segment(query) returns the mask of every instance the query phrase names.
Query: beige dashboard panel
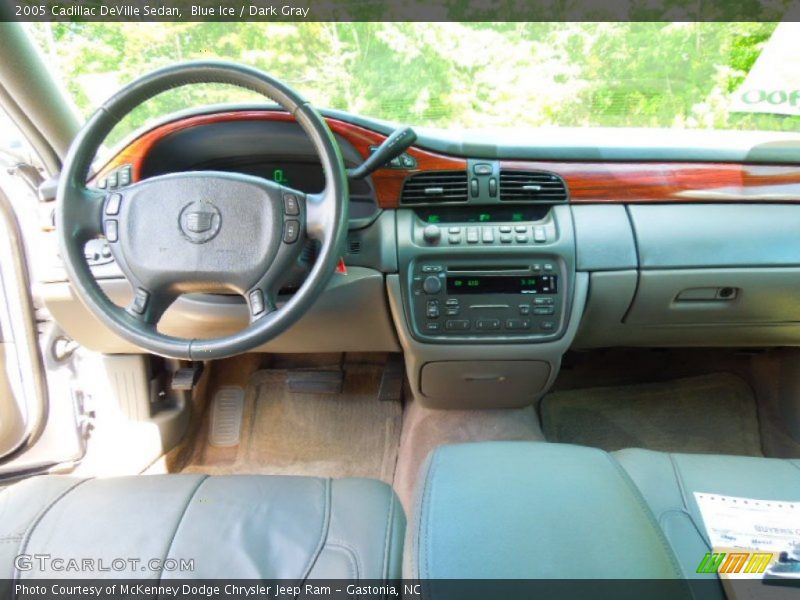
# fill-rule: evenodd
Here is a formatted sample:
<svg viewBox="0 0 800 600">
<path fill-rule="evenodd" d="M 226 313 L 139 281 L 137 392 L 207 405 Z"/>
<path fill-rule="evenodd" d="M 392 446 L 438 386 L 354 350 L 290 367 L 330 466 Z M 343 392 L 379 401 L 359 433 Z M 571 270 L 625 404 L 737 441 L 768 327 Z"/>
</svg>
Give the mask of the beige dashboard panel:
<svg viewBox="0 0 800 600">
<path fill-rule="evenodd" d="M 349 267 L 346 274 L 335 273 L 324 293 L 304 317 L 282 335 L 255 350 L 266 352 L 340 352 L 398 351 L 399 347 L 387 305 L 383 273 L 365 267 Z M 189 338 L 206 338 L 227 335 L 244 327 L 248 322 L 246 305 L 237 297 L 211 296 L 186 296 L 178 299 L 163 317 L 158 329 L 166 334 Z M 69 336 L 91 350 L 106 353 L 135 353 L 143 351 L 115 334 L 98 320 L 75 295 L 67 282 L 52 282 L 39 285 L 39 296 L 57 322 Z M 132 296 L 129 284 L 123 279 L 100 280 L 100 286 L 118 306 L 127 304 Z"/>
</svg>

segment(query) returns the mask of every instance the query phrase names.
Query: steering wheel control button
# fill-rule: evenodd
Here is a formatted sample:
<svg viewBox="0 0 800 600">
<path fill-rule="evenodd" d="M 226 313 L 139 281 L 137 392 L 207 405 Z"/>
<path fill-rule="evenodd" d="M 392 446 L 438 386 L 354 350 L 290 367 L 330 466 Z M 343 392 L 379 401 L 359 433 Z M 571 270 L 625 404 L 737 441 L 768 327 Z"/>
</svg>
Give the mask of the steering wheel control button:
<svg viewBox="0 0 800 600">
<path fill-rule="evenodd" d="M 299 221 L 295 220 L 287 220 L 284 225 L 284 230 L 283 241 L 286 243 L 292 243 L 296 242 L 299 236 L 300 225 Z"/>
<path fill-rule="evenodd" d="M 219 231 L 221 226 L 221 215 L 219 210 L 212 202 L 205 200 L 201 200 L 192 202 L 184 206 L 179 216 L 179 227 L 185 238 L 192 243 L 201 244 L 213 239 Z"/>
<path fill-rule="evenodd" d="M 298 197 L 294 194 L 286 194 L 283 196 L 284 206 L 284 211 L 287 216 L 298 216 L 300 212 L 299 206 L 299 202 Z"/>
<path fill-rule="evenodd" d="M 113 243 L 117 242 L 119 238 L 118 233 L 118 221 L 114 220 L 106 220 L 104 224 L 104 230 L 106 238 L 108 242 Z"/>
<path fill-rule="evenodd" d="M 425 278 L 423 282 L 423 289 L 426 294 L 437 294 L 441 290 L 442 286 L 441 280 L 436 276 L 431 275 Z"/>
<path fill-rule="evenodd" d="M 132 310 L 138 314 L 143 314 L 146 310 L 149 299 L 149 293 L 145 290 L 141 288 L 138 288 L 135 293 L 131 307 Z"/>
<path fill-rule="evenodd" d="M 259 315 L 265 311 L 264 297 L 262 291 L 257 289 L 250 292 L 249 297 L 251 312 L 254 316 Z"/>
<path fill-rule="evenodd" d="M 130 165 L 124 167 L 119 170 L 119 187 L 130 185 L 132 178 L 131 169 Z"/>
<path fill-rule="evenodd" d="M 122 199 L 122 195 L 119 193 L 112 193 L 108 195 L 105 208 L 105 214 L 111 216 L 115 216 L 119 214 Z"/>
</svg>

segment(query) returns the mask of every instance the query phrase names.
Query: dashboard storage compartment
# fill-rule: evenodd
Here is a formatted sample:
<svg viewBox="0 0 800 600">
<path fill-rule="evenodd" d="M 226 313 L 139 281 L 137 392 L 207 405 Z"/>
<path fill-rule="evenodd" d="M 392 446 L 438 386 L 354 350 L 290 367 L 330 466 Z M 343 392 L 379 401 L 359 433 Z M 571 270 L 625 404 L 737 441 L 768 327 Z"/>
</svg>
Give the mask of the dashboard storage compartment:
<svg viewBox="0 0 800 600">
<path fill-rule="evenodd" d="M 642 271 L 636 296 L 625 320 L 627 324 L 643 326 L 772 324 L 800 323 L 800 304 L 796 301 L 800 294 L 800 268 L 727 268 L 723 269 L 687 269 Z"/>
<path fill-rule="evenodd" d="M 510 361 L 440 361 L 427 363 L 422 367 L 420 381 L 421 394 L 433 400 L 433 405 L 440 403 L 450 405 L 456 403 L 459 407 L 484 408 L 517 407 L 530 404 L 544 391 L 550 376 L 551 368 L 549 362 L 532 360 Z"/>
</svg>

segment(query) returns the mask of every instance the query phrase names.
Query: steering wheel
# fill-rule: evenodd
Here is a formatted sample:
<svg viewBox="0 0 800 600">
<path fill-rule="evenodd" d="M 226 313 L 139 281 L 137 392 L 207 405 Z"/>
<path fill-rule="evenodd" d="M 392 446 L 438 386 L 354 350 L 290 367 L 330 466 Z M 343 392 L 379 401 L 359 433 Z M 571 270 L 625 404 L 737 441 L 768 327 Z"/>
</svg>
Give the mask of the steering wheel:
<svg viewBox="0 0 800 600">
<path fill-rule="evenodd" d="M 61 253 L 70 280 L 79 298 L 103 323 L 126 340 L 153 353 L 179 359 L 202 360 L 226 357 L 248 351 L 276 337 L 302 316 L 320 295 L 337 265 L 347 225 L 348 189 L 346 172 L 338 145 L 324 119 L 310 104 L 288 86 L 255 69 L 227 62 L 205 61 L 180 64 L 157 70 L 125 86 L 94 113 L 71 144 L 58 189 L 56 223 Z M 312 142 L 324 169 L 325 187 L 320 194 L 305 194 L 259 177 L 224 172 L 206 171 L 181 172 L 150 178 L 122 189 L 105 191 L 87 187 L 86 180 L 97 150 L 115 125 L 141 103 L 169 89 L 196 83 L 230 84 L 259 92 L 293 115 Z M 161 316 L 180 294 L 197 292 L 233 292 L 245 297 L 250 317 L 249 325 L 235 334 L 211 339 L 187 339 L 164 335 L 156 329 Z M 118 307 L 105 295 L 92 274 L 83 251 L 86 241 L 103 236 L 135 294 L 127 308 Z M 302 285 L 284 305 L 277 309 L 278 290 L 301 253 L 306 237 L 319 241 L 318 257 Z"/>
</svg>

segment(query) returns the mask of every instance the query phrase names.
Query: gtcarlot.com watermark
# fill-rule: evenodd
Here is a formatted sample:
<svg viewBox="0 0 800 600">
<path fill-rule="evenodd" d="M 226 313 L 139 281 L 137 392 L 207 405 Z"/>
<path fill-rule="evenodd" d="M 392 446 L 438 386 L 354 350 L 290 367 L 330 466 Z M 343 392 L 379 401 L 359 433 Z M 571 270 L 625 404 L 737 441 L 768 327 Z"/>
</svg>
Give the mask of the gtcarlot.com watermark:
<svg viewBox="0 0 800 600">
<path fill-rule="evenodd" d="M 90 574 L 101 572 L 144 572 L 148 571 L 162 573 L 166 572 L 173 573 L 194 572 L 194 559 L 172 558 L 151 558 L 147 559 L 128 557 L 105 558 L 75 557 L 66 558 L 53 556 L 49 554 L 21 554 L 16 556 L 14 563 L 17 570 L 21 572 L 82 573 Z"/>
</svg>

